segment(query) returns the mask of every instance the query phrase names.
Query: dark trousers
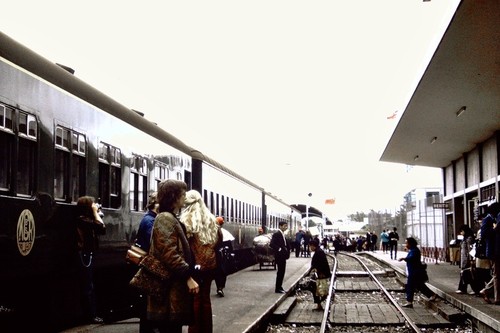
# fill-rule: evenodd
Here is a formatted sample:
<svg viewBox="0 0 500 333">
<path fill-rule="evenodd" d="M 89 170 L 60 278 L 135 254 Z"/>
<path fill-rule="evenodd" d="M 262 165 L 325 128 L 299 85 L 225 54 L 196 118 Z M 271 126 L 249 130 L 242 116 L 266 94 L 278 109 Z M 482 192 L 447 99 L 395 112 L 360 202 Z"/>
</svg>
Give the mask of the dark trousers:
<svg viewBox="0 0 500 333">
<path fill-rule="evenodd" d="M 467 292 L 467 288 L 470 283 L 470 285 L 472 290 L 477 294 L 479 294 L 480 290 L 484 287 L 484 283 L 482 287 L 481 284 L 480 277 L 476 274 L 478 273 L 476 269 L 473 269 L 469 266 L 461 270 L 460 275 L 460 279 L 458 289 L 465 293 Z"/>
<path fill-rule="evenodd" d="M 295 243 L 295 256 L 298 257 L 300 256 L 301 249 L 301 245 L 300 241 L 296 242 Z"/>
<path fill-rule="evenodd" d="M 397 259 L 397 243 L 395 243 L 395 244 L 391 242 L 390 245 L 390 253 L 391 259 Z"/>
<path fill-rule="evenodd" d="M 413 302 L 414 296 L 415 291 L 418 290 L 423 293 L 426 297 L 430 297 L 435 294 L 428 288 L 428 287 L 425 283 L 422 278 L 414 275 L 411 275 L 407 277 L 407 282 L 405 290 L 406 294 L 406 300 L 409 302 Z"/>
<path fill-rule="evenodd" d="M 81 262 L 80 269 L 80 281 L 81 299 L 81 303 L 84 320 L 91 320 L 96 317 L 96 300 L 94 288 L 93 275 L 92 258 L 92 254 L 86 253 L 79 253 Z"/>
<path fill-rule="evenodd" d="M 154 332 L 153 327 L 153 323 L 147 319 L 147 296 L 145 295 L 138 295 L 139 313 L 140 322 L 139 327 L 139 333 L 152 333 Z"/>
<path fill-rule="evenodd" d="M 286 260 L 276 260 L 277 270 L 276 281 L 275 286 L 275 290 L 279 290 L 284 288 L 282 286 L 283 282 L 286 269 Z"/>
<path fill-rule="evenodd" d="M 384 253 L 386 253 L 388 251 L 389 247 L 389 243 L 387 242 L 382 242 L 382 248 Z"/>
<path fill-rule="evenodd" d="M 226 284 L 227 278 L 227 276 L 221 268 L 217 268 L 217 270 L 215 276 L 215 281 L 217 289 L 224 289 Z"/>
<path fill-rule="evenodd" d="M 215 270 L 207 272 L 202 272 L 201 277 L 201 282 L 198 282 L 200 287 L 199 293 L 194 295 L 194 301 L 193 305 L 194 311 L 194 324 L 189 326 L 188 333 L 212 333 L 213 329 L 212 309 L 211 304 L 211 284 L 215 274 Z"/>
</svg>

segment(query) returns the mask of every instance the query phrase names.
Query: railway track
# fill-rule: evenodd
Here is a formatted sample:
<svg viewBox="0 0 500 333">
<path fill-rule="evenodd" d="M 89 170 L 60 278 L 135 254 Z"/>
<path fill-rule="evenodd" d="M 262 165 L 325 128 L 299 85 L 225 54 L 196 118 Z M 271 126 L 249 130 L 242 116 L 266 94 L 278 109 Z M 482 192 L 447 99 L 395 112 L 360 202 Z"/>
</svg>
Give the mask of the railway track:
<svg viewBox="0 0 500 333">
<path fill-rule="evenodd" d="M 460 312 L 448 305 L 442 300 L 435 303 L 429 301 L 424 296 L 417 293 L 415 297 L 414 307 L 410 309 L 400 306 L 405 299 L 404 288 L 406 277 L 386 265 L 373 261 L 370 257 L 356 254 L 340 253 L 335 256 L 328 254 L 333 273 L 328 297 L 324 303 L 324 312 L 313 311 L 314 305 L 311 292 L 303 289 L 305 277 L 296 285 L 295 290 L 274 312 L 271 323 L 267 328 L 266 333 L 303 332 L 413 332 L 473 332 L 463 325 L 464 318 Z"/>
</svg>

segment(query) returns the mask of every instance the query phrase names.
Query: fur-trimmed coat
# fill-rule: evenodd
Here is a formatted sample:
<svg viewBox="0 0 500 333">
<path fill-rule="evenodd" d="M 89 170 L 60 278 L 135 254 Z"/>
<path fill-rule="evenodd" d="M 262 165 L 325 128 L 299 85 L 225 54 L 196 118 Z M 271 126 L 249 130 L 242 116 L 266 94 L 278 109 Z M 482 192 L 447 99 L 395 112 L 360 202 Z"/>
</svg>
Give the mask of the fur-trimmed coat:
<svg viewBox="0 0 500 333">
<path fill-rule="evenodd" d="M 157 215 L 154 225 L 152 235 L 150 253 L 163 262 L 173 276 L 167 293 L 164 298 L 160 299 L 148 296 L 148 302 L 147 311 L 148 319 L 158 321 L 164 321 L 187 325 L 191 323 L 193 319 L 193 296 L 189 292 L 187 285 L 187 279 L 191 274 L 191 268 L 193 265 L 193 261 L 188 241 L 186 237 L 184 227 L 173 214 L 166 212 L 162 212 Z"/>
</svg>

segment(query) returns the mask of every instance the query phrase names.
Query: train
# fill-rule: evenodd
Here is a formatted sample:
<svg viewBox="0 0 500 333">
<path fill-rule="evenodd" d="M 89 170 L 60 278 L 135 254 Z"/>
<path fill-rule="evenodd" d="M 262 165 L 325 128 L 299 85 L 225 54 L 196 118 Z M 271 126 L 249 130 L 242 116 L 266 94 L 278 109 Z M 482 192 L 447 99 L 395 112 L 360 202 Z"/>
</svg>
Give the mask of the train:
<svg viewBox="0 0 500 333">
<path fill-rule="evenodd" d="M 80 293 L 75 258 L 75 207 L 78 198 L 86 194 L 99 199 L 107 232 L 99 238 L 99 249 L 94 259 L 94 279 L 99 314 L 106 320 L 115 320 L 133 315 L 134 294 L 127 285 L 136 268 L 124 262 L 126 251 L 134 242 L 149 194 L 156 190 L 159 183 L 166 179 L 182 180 L 192 189 L 199 190 L 212 213 L 225 219 L 224 227 L 235 236 L 233 244 L 237 266 L 241 269 L 256 263 L 251 250 L 259 227 L 270 233 L 276 230 L 280 221 L 288 222 L 291 236 L 301 227 L 301 212 L 266 190 L 170 134 L 139 112 L 126 107 L 76 77 L 69 67 L 53 63 L 0 32 L 0 260 L 0 331 L 25 331 L 52 332 L 76 325 L 81 319 Z"/>
</svg>

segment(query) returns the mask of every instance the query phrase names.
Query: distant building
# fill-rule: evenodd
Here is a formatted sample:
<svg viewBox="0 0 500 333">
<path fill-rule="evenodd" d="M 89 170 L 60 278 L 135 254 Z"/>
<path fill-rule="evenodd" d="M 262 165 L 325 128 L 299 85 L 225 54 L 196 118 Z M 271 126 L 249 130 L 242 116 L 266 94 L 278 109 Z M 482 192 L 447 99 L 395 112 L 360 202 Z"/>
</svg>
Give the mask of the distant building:
<svg viewBox="0 0 500 333">
<path fill-rule="evenodd" d="M 406 235 L 413 237 L 419 240 L 420 247 L 445 248 L 445 238 L 444 221 L 445 212 L 443 202 L 443 192 L 441 188 L 419 188 L 411 191 L 405 195 L 406 219 Z"/>
</svg>

